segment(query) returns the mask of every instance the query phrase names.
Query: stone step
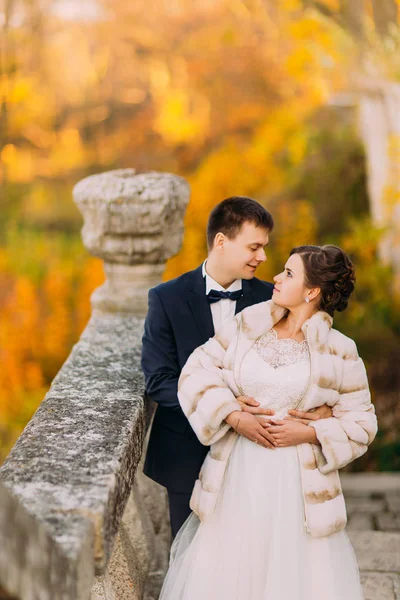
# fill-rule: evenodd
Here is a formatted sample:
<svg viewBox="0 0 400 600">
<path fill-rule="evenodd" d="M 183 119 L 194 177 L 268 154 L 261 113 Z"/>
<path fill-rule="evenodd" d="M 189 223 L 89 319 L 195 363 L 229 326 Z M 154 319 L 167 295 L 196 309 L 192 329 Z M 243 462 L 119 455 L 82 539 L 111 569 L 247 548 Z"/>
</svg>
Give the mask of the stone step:
<svg viewBox="0 0 400 600">
<path fill-rule="evenodd" d="M 347 529 L 348 531 L 352 530 L 363 531 L 369 531 L 375 529 L 373 516 L 370 514 L 355 514 L 348 517 Z"/>
<path fill-rule="evenodd" d="M 389 513 L 384 513 L 376 515 L 377 529 L 381 531 L 400 531 L 400 513 L 395 513 L 387 512 Z"/>
<path fill-rule="evenodd" d="M 376 472 L 364 473 L 341 473 L 340 477 L 344 494 L 346 498 L 353 496 L 371 496 L 376 494 L 383 495 L 400 495 L 400 473 L 394 472 L 384 472 L 380 473 Z"/>
<path fill-rule="evenodd" d="M 349 530 L 348 534 L 356 554 L 359 567 L 361 571 L 378 571 L 384 573 L 400 573 L 400 533 L 396 533 L 376 531 L 353 531 Z"/>
<path fill-rule="evenodd" d="M 378 531 L 355 531 L 349 530 L 348 534 L 356 554 L 358 563 L 361 573 L 361 579 L 365 596 L 364 600 L 400 600 L 400 533 L 389 533 Z"/>
<path fill-rule="evenodd" d="M 386 496 L 386 500 L 388 505 L 389 511 L 396 513 L 400 513 L 400 491 L 398 494 L 392 493 L 387 494 Z"/>
<path fill-rule="evenodd" d="M 365 497 L 367 498 L 345 497 L 347 513 L 350 516 L 356 513 L 359 514 L 368 514 L 372 515 L 382 513 L 386 511 L 387 507 L 387 503 L 385 499 L 376 499 Z"/>
<path fill-rule="evenodd" d="M 364 600 L 399 600 L 400 596 L 400 575 L 375 572 L 365 572 L 360 575 L 364 593 Z"/>
</svg>

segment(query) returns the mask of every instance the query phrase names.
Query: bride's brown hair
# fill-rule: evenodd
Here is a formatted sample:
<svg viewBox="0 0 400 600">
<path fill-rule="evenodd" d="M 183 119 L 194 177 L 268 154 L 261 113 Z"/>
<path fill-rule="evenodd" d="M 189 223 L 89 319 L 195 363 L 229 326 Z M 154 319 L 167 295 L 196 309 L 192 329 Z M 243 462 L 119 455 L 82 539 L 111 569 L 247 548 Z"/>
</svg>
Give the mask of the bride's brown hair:
<svg viewBox="0 0 400 600">
<path fill-rule="evenodd" d="M 311 245 L 306 245 L 293 248 L 289 255 L 299 254 L 303 261 L 305 276 L 305 285 L 310 288 L 317 287 L 321 288 L 321 297 L 318 309 L 324 311 L 333 316 L 334 311 L 341 312 L 347 308 L 349 298 L 354 290 L 356 278 L 355 275 L 355 267 L 347 254 L 339 247 L 332 245 L 317 246 Z"/>
</svg>

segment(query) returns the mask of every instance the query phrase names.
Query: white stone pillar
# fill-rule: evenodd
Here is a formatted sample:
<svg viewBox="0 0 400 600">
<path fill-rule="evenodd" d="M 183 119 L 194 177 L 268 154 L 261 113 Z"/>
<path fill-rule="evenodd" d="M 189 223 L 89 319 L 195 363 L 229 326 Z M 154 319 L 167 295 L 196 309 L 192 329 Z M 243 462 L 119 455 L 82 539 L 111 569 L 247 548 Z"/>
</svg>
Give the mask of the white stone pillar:
<svg viewBox="0 0 400 600">
<path fill-rule="evenodd" d="M 369 81 L 360 83 L 360 129 L 366 153 L 368 180 L 368 187 L 372 217 L 375 224 L 385 230 L 379 248 L 381 260 L 386 264 L 390 264 L 394 270 L 394 291 L 400 295 L 400 84 L 382 81 L 374 84 Z"/>
</svg>

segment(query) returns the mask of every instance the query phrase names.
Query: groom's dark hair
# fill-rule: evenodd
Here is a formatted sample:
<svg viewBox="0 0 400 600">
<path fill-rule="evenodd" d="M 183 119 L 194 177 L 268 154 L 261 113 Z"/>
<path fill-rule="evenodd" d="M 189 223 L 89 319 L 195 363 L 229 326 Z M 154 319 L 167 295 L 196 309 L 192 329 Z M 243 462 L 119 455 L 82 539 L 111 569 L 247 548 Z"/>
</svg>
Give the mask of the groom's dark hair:
<svg viewBox="0 0 400 600">
<path fill-rule="evenodd" d="M 274 222 L 271 214 L 260 204 L 256 201 L 248 197 L 242 196 L 234 196 L 226 199 L 221 202 L 211 211 L 207 226 L 207 239 L 208 249 L 212 248 L 216 234 L 220 232 L 232 239 L 236 236 L 245 222 L 251 223 L 258 227 L 264 228 L 270 232 L 274 226 Z"/>
</svg>

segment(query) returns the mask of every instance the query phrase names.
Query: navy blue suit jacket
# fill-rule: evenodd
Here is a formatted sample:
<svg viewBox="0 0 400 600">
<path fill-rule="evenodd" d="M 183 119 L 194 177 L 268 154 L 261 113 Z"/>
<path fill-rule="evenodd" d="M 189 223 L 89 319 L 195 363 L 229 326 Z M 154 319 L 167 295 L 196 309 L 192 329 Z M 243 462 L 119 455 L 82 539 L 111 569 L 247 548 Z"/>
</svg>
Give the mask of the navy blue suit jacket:
<svg viewBox="0 0 400 600">
<path fill-rule="evenodd" d="M 205 280 L 200 266 L 196 270 L 186 273 L 175 279 L 159 285 L 149 291 L 149 305 L 142 343 L 142 367 L 146 382 L 146 393 L 158 404 L 153 422 L 144 467 L 145 474 L 173 492 L 190 493 L 198 476 L 201 466 L 209 448 L 199 442 L 181 408 L 177 396 L 177 385 L 181 370 L 192 352 L 214 335 L 214 330 L 210 306 L 206 296 Z M 236 303 L 236 314 L 248 306 L 268 300 L 272 297 L 273 284 L 255 278 L 242 281 L 243 295 Z"/>
</svg>

